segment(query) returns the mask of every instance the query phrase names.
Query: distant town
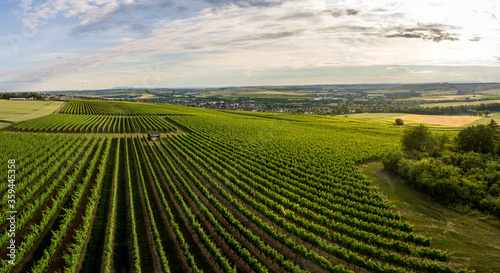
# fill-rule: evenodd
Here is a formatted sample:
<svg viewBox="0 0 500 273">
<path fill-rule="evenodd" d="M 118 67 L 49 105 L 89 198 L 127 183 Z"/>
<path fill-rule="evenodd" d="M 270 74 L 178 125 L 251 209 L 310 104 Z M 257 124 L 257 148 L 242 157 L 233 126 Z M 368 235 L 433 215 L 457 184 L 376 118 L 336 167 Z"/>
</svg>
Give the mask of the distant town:
<svg viewBox="0 0 500 273">
<path fill-rule="evenodd" d="M 0 99 L 23 100 L 72 100 L 93 99 L 115 101 L 126 101 L 156 103 L 164 103 L 202 108 L 232 110 L 264 112 L 316 114 L 325 115 L 337 115 L 357 113 L 392 112 L 425 113 L 431 111 L 435 114 L 458 114 L 485 114 L 485 110 L 493 111 L 497 108 L 493 105 L 500 102 L 500 83 L 448 83 L 411 84 L 378 84 L 332 85 L 280 86 L 232 87 L 222 88 L 198 88 L 170 89 L 166 88 L 150 89 L 120 89 L 68 91 L 0 93 Z M 466 108 L 455 109 L 456 107 L 466 105 Z"/>
</svg>

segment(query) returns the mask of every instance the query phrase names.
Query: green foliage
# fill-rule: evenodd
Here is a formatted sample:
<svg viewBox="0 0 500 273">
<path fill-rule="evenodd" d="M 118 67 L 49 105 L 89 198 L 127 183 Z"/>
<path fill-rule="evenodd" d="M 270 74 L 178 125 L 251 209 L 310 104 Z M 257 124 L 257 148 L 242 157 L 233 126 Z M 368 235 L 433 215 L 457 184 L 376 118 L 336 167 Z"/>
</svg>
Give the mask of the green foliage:
<svg viewBox="0 0 500 273">
<path fill-rule="evenodd" d="M 72 100 L 67 103 L 60 113 L 64 114 L 87 115 L 141 115 L 148 114 L 161 115 L 182 114 L 186 114 L 179 106 L 163 104 L 140 103 L 128 102 L 107 101 L 91 100 Z"/>
<path fill-rule="evenodd" d="M 22 131 L 37 132 L 43 132 L 90 133 L 144 133 L 152 130 L 160 132 L 176 132 L 176 127 L 169 123 L 164 119 L 156 115 L 117 116 L 89 115 L 80 115 L 58 114 L 31 120 L 15 125 L 14 129 Z"/>
<path fill-rule="evenodd" d="M 413 127 L 406 130 L 405 131 L 401 141 L 402 143 L 402 149 L 407 152 L 417 151 L 432 154 L 430 153 L 434 152 L 437 144 L 437 142 L 429 128 L 424 125 L 420 124 L 419 126 Z"/>
<path fill-rule="evenodd" d="M 398 118 L 395 120 L 395 124 L 398 125 L 404 125 L 404 121 L 402 119 Z"/>
<path fill-rule="evenodd" d="M 459 132 L 452 144 L 447 135 L 433 136 L 429 129 L 421 126 L 407 130 L 403 136 L 402 145 L 403 151 L 396 150 L 388 154 L 383 160 L 384 168 L 389 172 L 400 176 L 420 192 L 427 194 L 439 201 L 448 204 L 460 204 L 474 207 L 500 216 L 500 208 L 496 201 L 500 194 L 500 160 L 494 152 L 497 144 L 495 140 L 496 123 L 492 122 L 488 125 L 481 125 L 468 127 Z"/>
<path fill-rule="evenodd" d="M 496 149 L 495 133 L 491 126 L 485 125 L 479 125 L 475 126 L 471 126 L 461 130 L 455 139 L 456 147 L 461 151 L 467 152 L 471 151 L 479 153 L 494 153 Z"/>
</svg>

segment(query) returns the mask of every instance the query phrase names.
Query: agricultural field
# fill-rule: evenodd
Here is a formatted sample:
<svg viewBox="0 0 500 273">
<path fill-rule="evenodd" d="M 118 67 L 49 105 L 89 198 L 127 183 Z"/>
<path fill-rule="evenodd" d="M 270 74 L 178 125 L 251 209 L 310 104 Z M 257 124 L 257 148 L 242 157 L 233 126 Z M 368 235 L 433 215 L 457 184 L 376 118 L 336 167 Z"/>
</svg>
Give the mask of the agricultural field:
<svg viewBox="0 0 500 273">
<path fill-rule="evenodd" d="M 50 92 L 56 95 L 63 95 L 71 97 L 72 96 L 85 97 L 89 99 L 109 99 L 122 100 L 149 99 L 153 99 L 158 97 L 144 89 L 113 89 L 111 90 L 99 90 L 73 91 L 62 91 Z"/>
<path fill-rule="evenodd" d="M 451 106 L 470 105 L 476 105 L 485 104 L 496 103 L 500 103 L 500 100 L 480 100 L 476 101 L 459 101 L 453 102 L 431 103 L 419 105 L 422 107 L 446 107 Z"/>
<path fill-rule="evenodd" d="M 435 247 L 431 238 L 422 235 L 392 207 L 355 164 L 380 158 L 384 153 L 397 147 L 403 128 L 385 124 L 339 117 L 215 111 L 181 106 L 93 101 L 69 101 L 59 114 L 20 123 L 0 133 L 1 174 L 15 174 L 0 185 L 0 224 L 5 231 L 0 238 L 1 272 L 321 272 L 470 272 L 466 263 L 457 263 L 452 253 Z M 156 128 L 162 133 L 159 141 L 149 141 L 145 132 Z"/>
<path fill-rule="evenodd" d="M 13 126 L 15 130 L 30 132 L 54 132 L 77 133 L 147 133 L 148 131 L 169 132 L 176 131 L 176 127 L 159 117 L 155 115 L 121 116 L 93 115 L 76 115 L 58 114 L 32 120 Z"/>
<path fill-rule="evenodd" d="M 395 124 L 395 119 L 400 118 L 404 121 L 404 125 L 408 125 L 412 126 L 420 124 L 425 124 L 433 127 L 442 128 L 449 128 L 488 123 L 496 115 L 492 115 L 488 117 L 472 116 L 468 115 L 458 116 L 434 115 L 405 114 L 402 113 L 361 113 L 355 114 L 344 115 L 350 118 L 368 121 L 378 122 L 386 124 Z"/>
<path fill-rule="evenodd" d="M 40 117 L 52 114 L 58 110 L 58 108 L 62 106 L 64 102 L 60 101 L 22 101 L 0 100 L 0 122 L 7 123 L 15 123 Z"/>
</svg>

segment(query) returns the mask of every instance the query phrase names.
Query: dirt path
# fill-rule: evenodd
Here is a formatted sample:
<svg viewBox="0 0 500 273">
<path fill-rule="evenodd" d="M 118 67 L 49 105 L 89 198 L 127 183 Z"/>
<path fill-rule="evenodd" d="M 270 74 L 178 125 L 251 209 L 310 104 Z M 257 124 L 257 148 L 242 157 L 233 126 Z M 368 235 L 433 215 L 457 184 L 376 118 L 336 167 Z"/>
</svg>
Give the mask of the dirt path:
<svg viewBox="0 0 500 273">
<path fill-rule="evenodd" d="M 55 112 L 54 114 L 59 114 L 62 110 L 64 107 L 68 102 L 64 102 Z"/>
</svg>

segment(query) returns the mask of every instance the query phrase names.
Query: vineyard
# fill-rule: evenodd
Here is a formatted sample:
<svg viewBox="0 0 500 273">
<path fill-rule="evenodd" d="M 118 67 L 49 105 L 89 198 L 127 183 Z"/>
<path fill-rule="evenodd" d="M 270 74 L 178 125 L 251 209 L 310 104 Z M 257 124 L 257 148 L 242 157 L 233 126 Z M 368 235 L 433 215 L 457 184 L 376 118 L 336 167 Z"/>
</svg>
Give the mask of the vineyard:
<svg viewBox="0 0 500 273">
<path fill-rule="evenodd" d="M 1 272 L 336 272 L 470 272 L 459 265 L 450 263 L 451 253 L 433 248 L 431 239 L 419 234 L 395 212 L 357 168 L 356 163 L 376 158 L 397 145 L 402 130 L 388 126 L 381 129 L 380 124 L 330 117 L 287 116 L 213 111 L 177 106 L 144 105 L 113 102 L 73 101 L 66 104 L 60 113 L 17 124 L 8 132 L 0 133 L 1 174 L 7 173 L 10 165 L 15 164 L 15 184 L 1 183 L 0 224 L 5 231 L 0 236 Z M 145 133 L 155 130 L 162 133 L 159 141 L 150 141 Z M 16 211 L 14 231 L 7 219 Z M 8 257 L 13 238 L 16 258 Z"/>
<path fill-rule="evenodd" d="M 176 127 L 167 122 L 163 119 L 155 115 L 120 116 L 83 115 L 73 115 L 59 114 L 44 117 L 28 121 L 14 126 L 14 128 L 20 131 L 35 132 L 48 132 L 71 133 L 146 133 L 149 131 L 168 132 L 176 131 Z"/>
</svg>

